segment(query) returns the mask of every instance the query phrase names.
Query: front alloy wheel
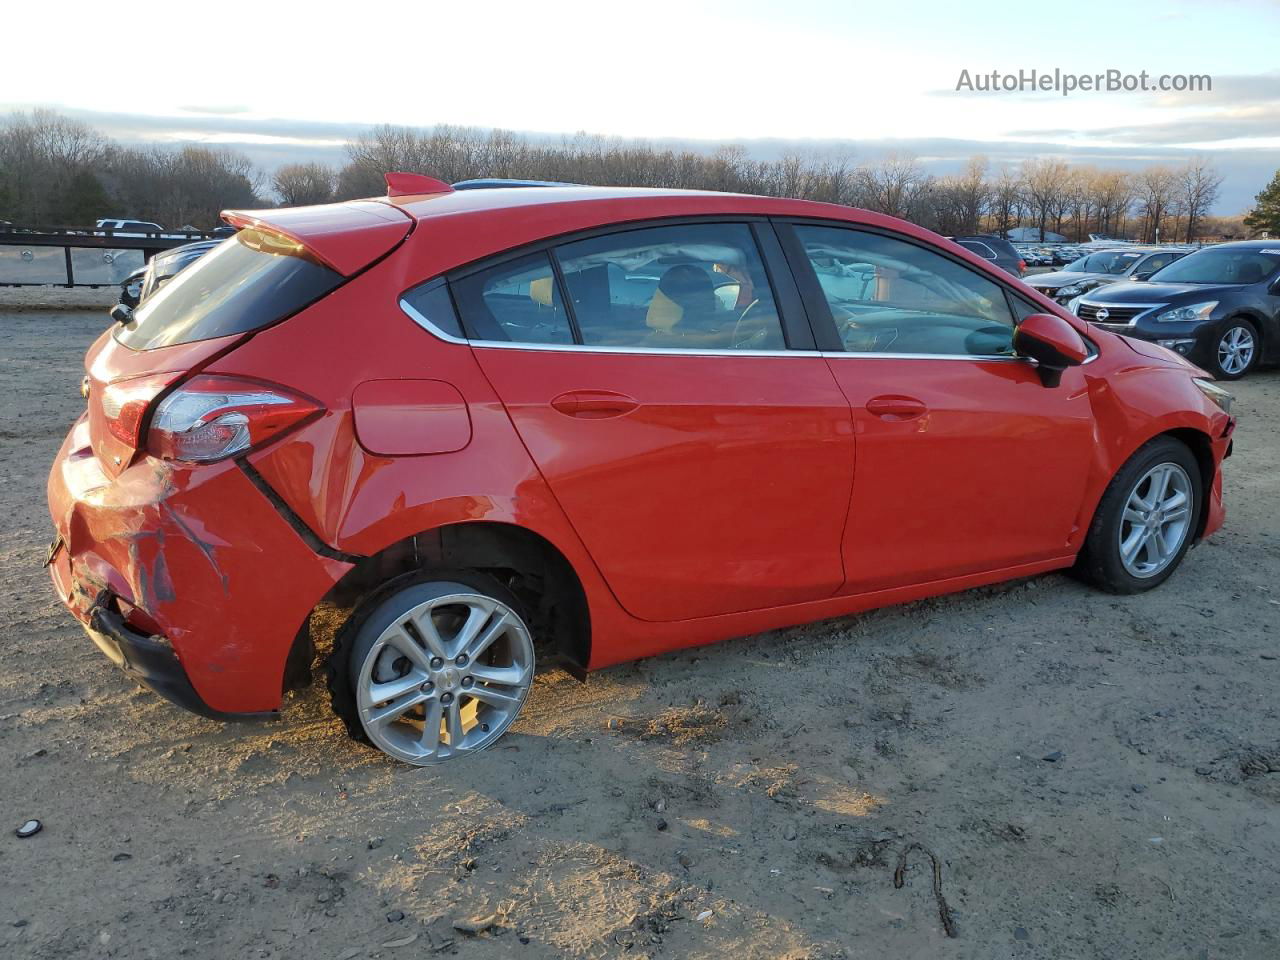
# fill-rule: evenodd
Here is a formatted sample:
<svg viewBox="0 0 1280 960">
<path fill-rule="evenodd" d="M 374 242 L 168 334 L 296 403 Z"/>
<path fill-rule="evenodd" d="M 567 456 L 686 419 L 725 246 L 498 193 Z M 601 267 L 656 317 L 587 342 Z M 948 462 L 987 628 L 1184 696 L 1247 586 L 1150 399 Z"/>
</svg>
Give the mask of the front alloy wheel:
<svg viewBox="0 0 1280 960">
<path fill-rule="evenodd" d="M 1251 323 L 1243 319 L 1231 322 L 1218 341 L 1215 358 L 1219 379 L 1235 380 L 1245 375 L 1254 364 L 1258 351 L 1258 340 L 1256 331 Z"/>
<path fill-rule="evenodd" d="M 1099 587 L 1113 593 L 1130 594 L 1149 590 L 1166 580 L 1182 561 L 1193 540 L 1201 513 L 1204 480 L 1198 463 L 1190 448 L 1175 437 L 1161 436 L 1147 443 L 1126 462 L 1113 478 L 1098 505 L 1079 559 L 1078 569 Z"/>
<path fill-rule="evenodd" d="M 1123 512 L 1118 535 L 1121 563 L 1134 578 L 1145 579 L 1159 574 L 1178 556 L 1191 528 L 1191 509 L 1193 498 L 1191 479 L 1185 469 L 1177 463 L 1167 462 L 1156 465 L 1146 472 L 1133 487 Z"/>
<path fill-rule="evenodd" d="M 434 764 L 481 751 L 500 738 L 521 711 L 534 675 L 534 646 L 529 629 L 512 605 L 483 588 L 458 582 L 436 581 L 410 585 L 384 599 L 359 629 L 350 653 L 349 674 L 356 714 L 363 733 L 374 746 L 395 758 L 414 765 Z M 495 581 L 492 593 L 504 592 Z"/>
</svg>

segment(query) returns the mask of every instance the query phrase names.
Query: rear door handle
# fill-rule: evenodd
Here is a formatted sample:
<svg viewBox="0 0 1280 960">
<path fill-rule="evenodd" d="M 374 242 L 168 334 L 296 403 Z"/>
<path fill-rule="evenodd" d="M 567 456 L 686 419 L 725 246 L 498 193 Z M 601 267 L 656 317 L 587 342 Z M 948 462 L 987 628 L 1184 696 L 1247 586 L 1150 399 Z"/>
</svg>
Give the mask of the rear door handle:
<svg viewBox="0 0 1280 960">
<path fill-rule="evenodd" d="M 554 398 L 550 405 L 560 413 L 582 419 L 600 419 L 621 416 L 636 409 L 640 404 L 633 398 L 623 394 L 600 390 L 578 390 L 564 393 Z"/>
<path fill-rule="evenodd" d="M 927 413 L 928 409 L 925 403 L 915 398 L 895 395 L 886 395 L 873 398 L 867 402 L 866 407 L 869 413 L 882 419 L 893 421 L 909 420 L 919 418 Z"/>
</svg>

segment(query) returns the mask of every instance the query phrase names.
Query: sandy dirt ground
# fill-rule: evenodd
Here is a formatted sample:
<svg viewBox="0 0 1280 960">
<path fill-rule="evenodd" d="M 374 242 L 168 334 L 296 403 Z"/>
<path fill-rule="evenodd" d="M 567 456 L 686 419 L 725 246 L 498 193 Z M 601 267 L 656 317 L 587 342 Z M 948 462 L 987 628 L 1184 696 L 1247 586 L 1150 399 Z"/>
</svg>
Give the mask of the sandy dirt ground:
<svg viewBox="0 0 1280 960">
<path fill-rule="evenodd" d="M 102 308 L 103 312 L 119 301 L 120 289 L 115 285 L 99 287 L 65 288 L 49 286 L 43 287 L 0 287 L 0 315 L 32 310 L 41 311 L 76 311 Z"/>
<path fill-rule="evenodd" d="M 346 739 L 319 686 L 289 702 L 280 722 L 223 726 L 185 713 L 132 684 L 100 655 L 57 602 L 40 562 L 51 531 L 44 500 L 45 472 L 78 408 L 82 353 L 106 321 L 102 313 L 0 315 L 0 516 L 0 554 L 6 586 L 0 634 L 0 958 L 495 958 L 1178 958 L 1280 958 L 1280 653 L 1275 626 L 1280 620 L 1280 372 L 1263 372 L 1238 386 L 1237 455 L 1227 464 L 1228 527 L 1194 552 L 1169 584 L 1149 595 L 1116 599 L 1058 574 L 677 654 L 599 673 L 583 685 L 558 672 L 540 677 L 522 719 L 495 749 L 465 763 L 427 770 L 400 766 Z M 929 854 L 936 855 L 957 937 L 943 930 Z M 31 817 L 44 821 L 41 834 L 18 840 L 12 830 Z M 893 873 L 906 850 L 902 888 Z"/>
</svg>

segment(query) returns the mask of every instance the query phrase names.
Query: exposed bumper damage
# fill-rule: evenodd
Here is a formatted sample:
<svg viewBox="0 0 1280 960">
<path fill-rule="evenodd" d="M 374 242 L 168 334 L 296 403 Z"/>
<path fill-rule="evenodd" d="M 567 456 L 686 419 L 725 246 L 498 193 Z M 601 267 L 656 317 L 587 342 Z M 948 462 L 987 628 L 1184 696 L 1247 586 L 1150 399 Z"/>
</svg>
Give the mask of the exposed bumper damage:
<svg viewBox="0 0 1280 960">
<path fill-rule="evenodd" d="M 209 716 L 269 712 L 279 707 L 285 666 L 293 641 L 314 606 L 351 566 L 314 553 L 233 461 L 190 468 L 143 456 L 113 479 L 107 476 L 90 448 L 87 424 L 83 417 L 70 432 L 50 474 L 47 497 L 58 536 L 48 562 L 59 596 L 106 655 L 146 685 L 179 704 Z"/>
</svg>

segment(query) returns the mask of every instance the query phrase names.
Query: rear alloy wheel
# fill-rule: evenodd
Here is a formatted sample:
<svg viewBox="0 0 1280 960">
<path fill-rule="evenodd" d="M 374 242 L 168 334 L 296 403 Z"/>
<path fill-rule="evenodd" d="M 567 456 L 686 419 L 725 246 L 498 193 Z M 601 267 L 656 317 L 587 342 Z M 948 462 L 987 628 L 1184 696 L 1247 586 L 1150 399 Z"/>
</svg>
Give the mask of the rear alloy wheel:
<svg viewBox="0 0 1280 960">
<path fill-rule="evenodd" d="M 1170 437 L 1161 437 L 1147 444 L 1130 459 L 1111 482 L 1099 505 L 1081 556 L 1080 568 L 1100 587 L 1114 593 L 1135 593 L 1153 588 L 1168 578 L 1184 557 L 1192 541 L 1200 513 L 1202 478 L 1194 456 L 1184 443 Z"/>
<path fill-rule="evenodd" d="M 1216 378 L 1227 380 L 1235 380 L 1244 376 L 1255 364 L 1258 354 L 1258 336 L 1255 328 L 1248 320 L 1236 319 L 1229 322 L 1218 342 L 1214 358 Z"/>
<path fill-rule="evenodd" d="M 496 581 L 484 585 L 485 577 L 472 584 L 452 581 L 417 582 L 385 596 L 359 627 L 351 647 L 348 674 L 355 715 L 364 736 L 380 750 L 397 759 L 413 765 L 429 765 L 479 752 L 498 740 L 520 713 L 533 679 L 535 659 L 531 632 L 515 608 L 516 602 Z"/>
</svg>

